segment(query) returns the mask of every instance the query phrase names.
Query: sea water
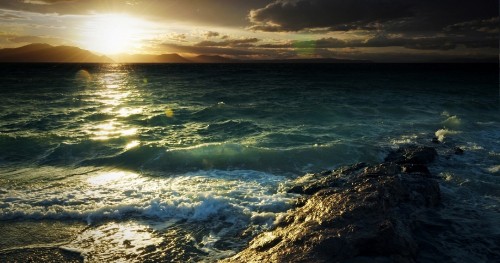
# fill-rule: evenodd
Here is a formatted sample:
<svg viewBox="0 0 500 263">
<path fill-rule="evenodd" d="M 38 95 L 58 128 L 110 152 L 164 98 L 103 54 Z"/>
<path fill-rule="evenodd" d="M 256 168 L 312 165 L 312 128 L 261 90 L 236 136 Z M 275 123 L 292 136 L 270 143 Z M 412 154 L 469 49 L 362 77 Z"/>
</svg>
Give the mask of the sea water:
<svg viewBox="0 0 500 263">
<path fill-rule="evenodd" d="M 391 150 L 406 144 L 429 142 L 434 136 L 451 149 L 459 146 L 465 154 L 457 155 L 441 149 L 441 158 L 430 168 L 440 179 L 443 201 L 439 216 L 428 225 L 451 224 L 456 231 L 447 231 L 429 239 L 426 258 L 430 260 L 438 254 L 446 254 L 448 259 L 458 260 L 466 258 L 476 262 L 489 261 L 488 254 L 497 247 L 500 234 L 500 143 L 498 65 L 396 64 L 176 64 L 157 65 L 1 64 L 0 72 L 0 254 L 24 249 L 57 247 L 83 254 L 87 262 L 196 261 L 213 261 L 238 253 L 253 236 L 272 227 L 293 205 L 298 196 L 285 192 L 292 180 L 307 173 L 322 171 L 358 162 L 377 163 Z"/>
</svg>

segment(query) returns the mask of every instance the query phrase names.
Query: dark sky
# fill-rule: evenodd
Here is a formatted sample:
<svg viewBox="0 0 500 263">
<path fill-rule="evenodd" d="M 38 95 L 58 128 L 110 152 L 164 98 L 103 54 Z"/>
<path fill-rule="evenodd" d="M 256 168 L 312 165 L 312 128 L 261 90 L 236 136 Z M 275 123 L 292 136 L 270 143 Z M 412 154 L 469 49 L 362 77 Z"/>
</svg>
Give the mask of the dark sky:
<svg viewBox="0 0 500 263">
<path fill-rule="evenodd" d="M 36 42 L 45 42 L 56 45 L 63 44 L 73 45 L 101 53 L 181 53 L 185 55 L 207 54 L 228 56 L 246 59 L 263 58 L 285 58 L 328 57 L 366 59 L 385 61 L 412 62 L 449 59 L 498 59 L 499 13 L 499 0 L 348 0 L 147 0 L 0 0 L 0 47 L 14 47 Z"/>
</svg>

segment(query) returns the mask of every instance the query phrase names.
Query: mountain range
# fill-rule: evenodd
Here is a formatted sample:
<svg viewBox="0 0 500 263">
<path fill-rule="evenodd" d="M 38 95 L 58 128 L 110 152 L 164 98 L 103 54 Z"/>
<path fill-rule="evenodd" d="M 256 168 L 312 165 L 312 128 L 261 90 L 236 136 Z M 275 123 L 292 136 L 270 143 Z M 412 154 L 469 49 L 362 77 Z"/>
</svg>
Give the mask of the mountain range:
<svg viewBox="0 0 500 263">
<path fill-rule="evenodd" d="M 241 60 L 215 55 L 201 55 L 187 58 L 183 57 L 178 54 L 163 54 L 159 55 L 141 54 L 122 54 L 110 56 L 97 55 L 87 50 L 71 46 L 54 46 L 47 44 L 36 43 L 16 48 L 8 48 L 0 49 L 0 63 L 42 63 L 46 62 L 55 63 L 366 63 L 371 62 L 366 60 L 354 60 L 327 58 L 313 59 L 289 59 L 267 60 Z"/>
<path fill-rule="evenodd" d="M 48 44 L 32 44 L 16 48 L 10 48 L 0 49 L 0 62 L 49 62 L 72 63 L 112 63 L 113 61 L 109 58 L 105 56 L 99 56 L 92 53 L 90 51 L 70 46 L 52 46 Z"/>
</svg>

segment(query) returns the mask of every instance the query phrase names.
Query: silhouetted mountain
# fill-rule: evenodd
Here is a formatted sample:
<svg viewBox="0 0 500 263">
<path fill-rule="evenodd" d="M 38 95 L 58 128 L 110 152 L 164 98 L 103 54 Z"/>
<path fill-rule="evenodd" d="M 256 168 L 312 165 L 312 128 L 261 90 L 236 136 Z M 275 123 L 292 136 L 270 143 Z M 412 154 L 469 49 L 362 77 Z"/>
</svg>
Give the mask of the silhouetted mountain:
<svg viewBox="0 0 500 263">
<path fill-rule="evenodd" d="M 200 55 L 195 57 L 185 58 L 175 53 L 171 54 L 154 55 L 144 54 L 125 54 L 115 55 L 111 58 L 94 54 L 87 50 L 69 46 L 52 46 L 48 44 L 40 44 L 32 44 L 17 48 L 10 48 L 0 49 L 0 62 L 42 62 L 77 63 L 170 63 L 369 63 L 372 61 L 364 60 L 354 60 L 329 58 L 307 59 L 287 59 L 265 60 L 241 60 L 215 55 Z"/>
<path fill-rule="evenodd" d="M 10 48 L 0 49 L 0 62 L 46 62 L 69 63 L 112 63 L 113 61 L 109 58 L 105 56 L 99 56 L 92 53 L 90 51 L 81 49 L 76 47 L 66 46 L 53 46 L 46 44 L 41 44 L 37 43 L 17 48 Z"/>
<path fill-rule="evenodd" d="M 368 60 L 353 60 L 347 59 L 325 58 L 312 58 L 310 59 L 286 59 L 264 60 L 253 60 L 249 62 L 254 63 L 314 63 L 318 64 L 323 63 L 373 63 L 372 61 Z"/>
<path fill-rule="evenodd" d="M 216 55 L 210 56 L 212 55 L 200 55 L 189 59 L 192 61 L 196 63 L 234 63 L 243 62 L 240 60 L 238 60 L 220 56 Z"/>
<path fill-rule="evenodd" d="M 499 62 L 498 58 L 494 57 L 490 58 L 462 58 L 442 59 L 436 59 L 429 62 L 432 63 L 454 63 L 452 64 L 461 63 L 499 63 Z"/>
<path fill-rule="evenodd" d="M 146 54 L 121 54 L 112 56 L 113 60 L 119 63 L 190 63 L 191 61 L 175 53 L 173 54 L 152 55 Z"/>
<path fill-rule="evenodd" d="M 164 54 L 157 56 L 158 60 L 158 62 L 165 63 L 190 63 L 191 61 L 177 54 Z"/>
</svg>

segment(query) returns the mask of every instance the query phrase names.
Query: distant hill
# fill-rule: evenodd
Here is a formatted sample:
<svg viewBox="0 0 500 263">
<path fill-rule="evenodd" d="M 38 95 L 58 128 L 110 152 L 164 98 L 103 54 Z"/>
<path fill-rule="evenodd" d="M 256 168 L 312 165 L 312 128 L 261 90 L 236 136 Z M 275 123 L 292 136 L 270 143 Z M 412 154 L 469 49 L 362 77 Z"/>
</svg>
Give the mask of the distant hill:
<svg viewBox="0 0 500 263">
<path fill-rule="evenodd" d="M 66 46 L 53 46 L 46 44 L 40 44 L 32 44 L 17 48 L 10 48 L 0 49 L 0 62 L 46 62 L 69 63 L 114 63 L 111 59 L 105 56 L 99 56 L 92 53 L 90 51 L 81 49 L 76 47 Z"/>
<path fill-rule="evenodd" d="M 173 54 L 152 55 L 146 54 L 121 54 L 113 56 L 112 57 L 113 60 L 119 63 L 191 63 L 191 61 L 175 53 Z"/>
<path fill-rule="evenodd" d="M 371 61 L 365 60 L 355 60 L 328 58 L 306 59 L 247 60 L 239 60 L 217 55 L 201 55 L 194 57 L 185 58 L 178 54 L 164 54 L 160 55 L 140 54 L 120 54 L 109 57 L 96 55 L 87 50 L 81 49 L 77 47 L 67 46 L 54 46 L 47 44 L 32 44 L 17 48 L 10 48 L 0 49 L 0 62 L 47 62 L 70 63 L 371 63 Z"/>
<path fill-rule="evenodd" d="M 236 63 L 240 62 L 241 63 L 243 61 L 216 55 L 210 56 L 212 55 L 200 55 L 189 59 L 192 61 L 196 63 Z"/>
<path fill-rule="evenodd" d="M 191 61 L 177 54 L 163 54 L 158 56 L 157 55 L 158 62 L 163 63 L 190 63 Z"/>
<path fill-rule="evenodd" d="M 253 63 L 306 63 L 321 64 L 326 63 L 324 64 L 343 63 L 373 63 L 372 61 L 368 60 L 353 60 L 347 59 L 325 58 L 312 58 L 310 59 L 286 59 L 264 60 L 254 60 L 250 62 Z"/>
<path fill-rule="evenodd" d="M 480 63 L 499 63 L 499 59 L 495 57 L 491 57 L 493 58 L 463 58 L 443 59 L 438 59 L 430 61 L 430 63 L 446 63 L 461 64 Z"/>
<path fill-rule="evenodd" d="M 230 63 L 241 62 L 238 60 L 215 55 L 198 55 L 200 56 L 186 58 L 181 56 L 178 54 L 173 53 L 173 54 L 152 55 L 144 54 L 123 54 L 112 56 L 113 60 L 119 63 Z"/>
</svg>

